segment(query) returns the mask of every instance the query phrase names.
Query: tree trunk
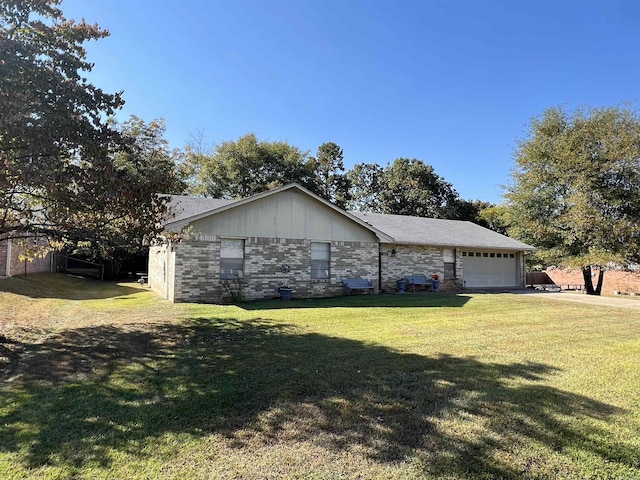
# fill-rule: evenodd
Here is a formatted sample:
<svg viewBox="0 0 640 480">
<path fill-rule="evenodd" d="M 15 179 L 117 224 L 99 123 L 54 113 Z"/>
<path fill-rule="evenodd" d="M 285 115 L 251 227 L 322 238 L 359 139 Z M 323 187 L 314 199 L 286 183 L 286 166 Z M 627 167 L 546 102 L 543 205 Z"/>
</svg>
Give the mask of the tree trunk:
<svg viewBox="0 0 640 480">
<path fill-rule="evenodd" d="M 591 270 L 591 266 L 590 265 L 582 267 L 582 270 L 585 287 L 586 294 L 591 295 L 595 295 L 595 291 L 593 287 Z"/>
<path fill-rule="evenodd" d="M 113 280 L 117 279 L 121 270 L 124 261 L 120 258 L 112 258 L 102 263 L 105 267 L 105 278 L 109 280 Z"/>
<path fill-rule="evenodd" d="M 582 270 L 585 286 L 585 290 L 587 295 L 601 295 L 602 286 L 603 282 L 604 274 L 604 270 L 600 267 L 599 272 L 598 282 L 596 287 L 594 290 L 592 279 L 592 269 L 591 264 L 582 268 Z"/>
<path fill-rule="evenodd" d="M 597 285 L 595 289 L 595 295 L 601 295 L 602 288 L 604 276 L 604 269 L 600 266 Z"/>
</svg>

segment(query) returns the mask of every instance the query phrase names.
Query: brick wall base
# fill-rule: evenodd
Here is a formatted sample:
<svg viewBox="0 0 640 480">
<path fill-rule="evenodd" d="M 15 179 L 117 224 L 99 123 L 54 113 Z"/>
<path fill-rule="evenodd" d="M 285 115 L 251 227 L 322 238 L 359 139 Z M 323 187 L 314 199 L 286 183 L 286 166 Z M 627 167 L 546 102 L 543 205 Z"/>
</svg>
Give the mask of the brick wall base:
<svg viewBox="0 0 640 480">
<path fill-rule="evenodd" d="M 378 244 L 371 242 L 351 242 L 335 241 L 331 243 L 330 279 L 311 279 L 311 244 L 310 240 L 253 237 L 245 239 L 245 251 L 243 283 L 243 296 L 245 300 L 252 300 L 278 297 L 278 286 L 286 285 L 292 288 L 294 298 L 330 297 L 343 294 L 342 278 L 365 278 L 372 281 L 378 291 Z M 215 238 L 210 241 L 190 240 L 171 245 L 172 256 L 168 257 L 162 247 L 154 247 L 150 253 L 149 278 L 151 287 L 170 300 L 177 302 L 231 303 L 231 296 L 220 277 L 220 238 Z M 172 295 L 164 295 L 163 291 L 172 290 Z M 170 264 L 165 266 L 167 257 Z M 236 288 L 231 281 L 231 288 Z"/>
<path fill-rule="evenodd" d="M 293 288 L 293 298 L 317 298 L 343 295 L 342 278 L 362 278 L 372 281 L 376 292 L 397 292 L 396 281 L 406 275 L 423 274 L 428 277 L 437 273 L 441 279 L 440 290 L 454 290 L 458 288 L 451 279 L 443 279 L 444 266 L 442 249 L 434 247 L 397 245 L 384 245 L 380 248 L 378 242 L 358 242 L 336 241 L 330 243 L 330 277 L 326 279 L 311 279 L 311 240 L 251 237 L 245 239 L 243 295 L 246 300 L 252 300 L 278 297 L 278 286 L 285 285 Z M 176 244 L 155 246 L 150 249 L 149 266 L 149 283 L 151 288 L 165 298 L 175 302 L 231 303 L 231 297 L 220 277 L 220 237 L 213 237 L 206 240 L 184 240 Z M 463 268 L 459 264 L 456 274 L 461 277 Z M 379 265 L 382 273 L 379 279 Z"/>
<path fill-rule="evenodd" d="M 381 247 L 382 285 L 383 290 L 389 292 L 395 292 L 397 289 L 396 281 L 408 275 L 424 275 L 428 278 L 434 274 L 439 274 L 441 281 L 443 277 L 444 265 L 442 252 L 441 248 L 422 246 L 392 245 L 384 245 Z M 441 290 L 444 290 L 450 283 L 442 281 L 440 285 Z"/>
<path fill-rule="evenodd" d="M 606 295 L 612 295 L 616 292 L 631 293 L 640 294 L 640 273 L 610 270 L 605 272 L 603 282 L 602 293 Z M 581 270 L 574 270 L 557 268 L 546 270 L 547 274 L 555 284 L 573 283 L 584 283 L 583 275 Z M 593 278 L 594 288 L 598 278 L 598 270 L 593 269 L 594 276 Z"/>
</svg>

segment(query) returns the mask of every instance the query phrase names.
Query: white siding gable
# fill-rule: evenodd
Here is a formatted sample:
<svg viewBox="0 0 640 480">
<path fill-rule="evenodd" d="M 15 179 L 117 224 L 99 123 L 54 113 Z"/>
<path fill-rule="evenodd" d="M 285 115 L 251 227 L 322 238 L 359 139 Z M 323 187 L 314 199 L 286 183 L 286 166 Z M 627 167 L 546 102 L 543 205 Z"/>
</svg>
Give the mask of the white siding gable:
<svg viewBox="0 0 640 480">
<path fill-rule="evenodd" d="M 289 189 L 211 215 L 194 221 L 190 224 L 194 234 L 203 239 L 218 235 L 233 237 L 261 237 L 318 240 L 329 241 L 356 241 L 377 242 L 378 240 L 374 233 L 311 197 L 294 189 Z"/>
</svg>

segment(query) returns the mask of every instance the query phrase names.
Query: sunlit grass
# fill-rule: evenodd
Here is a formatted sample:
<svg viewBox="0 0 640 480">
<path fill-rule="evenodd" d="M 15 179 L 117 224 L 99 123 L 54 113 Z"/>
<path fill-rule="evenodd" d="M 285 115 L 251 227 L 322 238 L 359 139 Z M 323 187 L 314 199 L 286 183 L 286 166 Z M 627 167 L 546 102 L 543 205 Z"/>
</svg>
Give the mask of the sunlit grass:
<svg viewBox="0 0 640 480">
<path fill-rule="evenodd" d="M 136 284 L 104 284 L 62 276 L 38 275 L 0 281 L 0 363 L 0 478 L 399 478 L 640 478 L 640 311 L 555 302 L 540 296 L 502 294 L 439 294 L 342 297 L 337 299 L 251 302 L 241 306 L 171 305 Z"/>
</svg>

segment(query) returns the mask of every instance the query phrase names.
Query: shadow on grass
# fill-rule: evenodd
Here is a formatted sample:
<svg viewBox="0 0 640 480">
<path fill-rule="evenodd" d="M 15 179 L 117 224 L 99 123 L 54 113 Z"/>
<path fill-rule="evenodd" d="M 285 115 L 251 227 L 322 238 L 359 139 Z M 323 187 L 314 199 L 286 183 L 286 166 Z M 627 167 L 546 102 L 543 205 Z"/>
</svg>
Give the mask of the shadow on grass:
<svg viewBox="0 0 640 480">
<path fill-rule="evenodd" d="M 101 281 L 73 276 L 59 273 L 37 273 L 24 276 L 18 276 L 0 279 L 0 293 L 5 292 L 35 298 L 52 298 L 76 300 L 101 299 L 113 298 L 132 294 L 141 293 L 139 289 L 121 285 L 114 282 Z"/>
<path fill-rule="evenodd" d="M 222 434 L 236 449 L 282 442 L 310 442 L 339 453 L 355 448 L 374 461 L 385 463 L 406 460 L 417 462 L 426 474 L 449 476 L 521 477 L 523 468 L 509 458 L 511 450 L 536 442 L 561 453 L 565 449 L 593 454 L 626 467 L 637 461 L 637 454 L 612 440 L 603 444 L 592 441 L 597 435 L 607 436 L 592 426 L 588 429 L 574 419 L 605 419 L 618 412 L 606 404 L 544 385 L 541 380 L 554 373 L 554 368 L 541 364 L 498 364 L 444 355 L 431 358 L 396 351 L 351 340 L 298 332 L 294 327 L 263 320 L 202 319 L 183 325 L 157 325 L 143 328 L 139 324 L 119 327 L 104 326 L 66 331 L 39 344 L 21 345 L 19 374 L 0 385 L 0 450 L 18 454 L 27 468 L 49 465 L 54 467 L 111 466 L 113 451 L 124 451 L 141 458 L 151 453 L 144 446 L 170 432 L 198 437 L 213 433 Z"/>
<path fill-rule="evenodd" d="M 312 308 L 324 308 L 345 307 L 354 308 L 363 307 L 367 308 L 374 307 L 463 307 L 472 297 L 453 293 L 429 293 L 408 293 L 403 295 L 397 294 L 359 295 L 343 296 L 328 298 L 306 299 L 295 299 L 288 301 L 278 299 L 272 300 L 260 300 L 242 303 L 238 306 L 247 310 L 295 309 Z"/>
</svg>

